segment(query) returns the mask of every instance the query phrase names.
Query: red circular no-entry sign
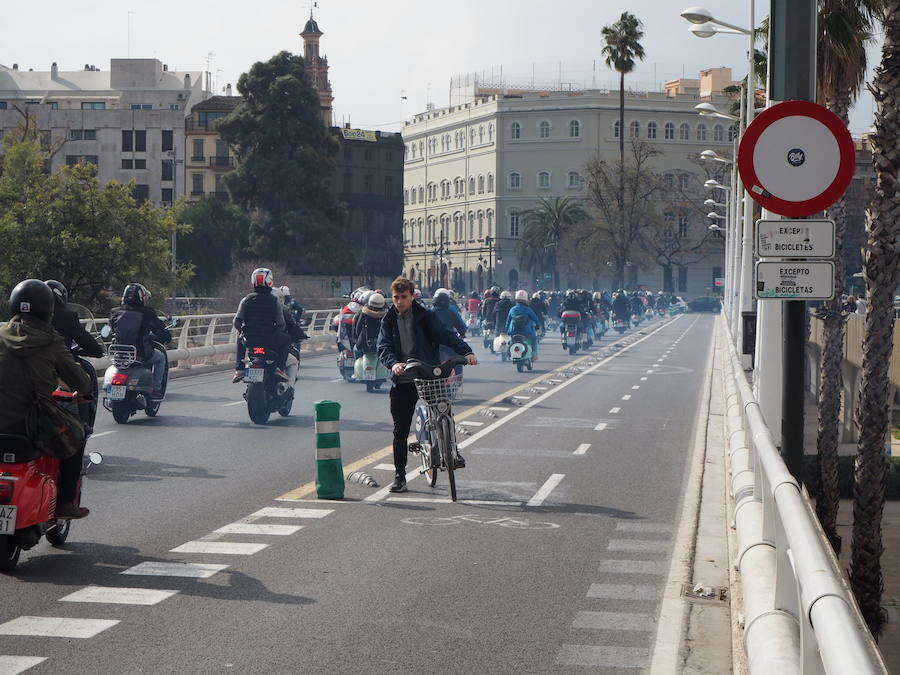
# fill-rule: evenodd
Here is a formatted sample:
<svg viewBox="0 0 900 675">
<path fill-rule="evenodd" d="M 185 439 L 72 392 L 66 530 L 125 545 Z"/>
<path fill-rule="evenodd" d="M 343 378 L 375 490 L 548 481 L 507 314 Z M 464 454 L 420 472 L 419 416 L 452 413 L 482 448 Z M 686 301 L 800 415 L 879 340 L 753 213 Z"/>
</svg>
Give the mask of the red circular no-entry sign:
<svg viewBox="0 0 900 675">
<path fill-rule="evenodd" d="M 789 217 L 804 217 L 823 211 L 841 197 L 851 182 L 855 167 L 855 148 L 848 129 L 839 117 L 821 105 L 806 101 L 787 101 L 766 109 L 748 127 L 741 140 L 738 156 L 738 167 L 741 179 L 752 198 L 764 208 L 777 214 Z"/>
</svg>

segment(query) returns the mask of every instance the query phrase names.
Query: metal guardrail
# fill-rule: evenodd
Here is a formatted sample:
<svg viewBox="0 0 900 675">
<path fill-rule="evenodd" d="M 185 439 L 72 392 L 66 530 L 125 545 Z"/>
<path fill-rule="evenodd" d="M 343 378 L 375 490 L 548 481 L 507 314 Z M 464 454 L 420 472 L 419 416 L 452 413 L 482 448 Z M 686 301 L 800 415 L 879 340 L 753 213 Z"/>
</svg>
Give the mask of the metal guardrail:
<svg viewBox="0 0 900 675">
<path fill-rule="evenodd" d="M 192 315 L 175 317 L 178 323 L 171 330 L 173 339 L 168 350 L 170 365 L 177 363 L 179 368 L 188 369 L 193 365 L 200 365 L 194 361 L 203 360 L 203 365 L 208 365 L 225 355 L 233 358 L 237 341 L 237 332 L 233 327 L 234 313 L 223 314 Z M 304 347 L 328 343 L 334 340 L 334 334 L 330 329 L 333 317 L 341 310 L 335 309 L 326 310 L 307 310 L 305 316 L 310 321 L 305 331 L 310 335 L 310 339 L 303 342 Z M 96 333 L 110 320 L 104 318 L 81 320 L 88 331 Z M 91 360 L 98 371 L 110 365 L 109 357 Z"/>
<path fill-rule="evenodd" d="M 734 498 L 734 518 L 738 542 L 737 567 L 740 571 L 744 602 L 744 645 L 751 673 L 857 675 L 889 673 L 866 627 L 851 592 L 842 575 L 837 560 L 813 512 L 807 497 L 785 466 L 745 376 L 730 333 L 719 341 L 725 345 L 725 400 L 731 459 L 731 491 Z M 723 332 L 729 333 L 724 321 L 720 320 Z"/>
</svg>

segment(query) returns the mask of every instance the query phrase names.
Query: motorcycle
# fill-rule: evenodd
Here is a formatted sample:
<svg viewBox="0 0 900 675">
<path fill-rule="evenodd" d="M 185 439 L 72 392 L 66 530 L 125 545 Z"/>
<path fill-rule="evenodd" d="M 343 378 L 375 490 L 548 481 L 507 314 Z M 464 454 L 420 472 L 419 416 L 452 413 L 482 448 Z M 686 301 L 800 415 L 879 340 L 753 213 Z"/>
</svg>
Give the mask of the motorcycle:
<svg viewBox="0 0 900 675">
<path fill-rule="evenodd" d="M 482 324 L 478 319 L 476 314 L 472 313 L 469 313 L 466 323 L 467 335 L 474 337 L 482 337 Z"/>
<path fill-rule="evenodd" d="M 367 393 L 371 393 L 381 388 L 391 373 L 381 362 L 376 353 L 372 352 L 368 352 L 356 359 L 354 369 L 354 377 L 356 382 L 361 382 L 365 384 Z"/>
<path fill-rule="evenodd" d="M 594 344 L 595 332 L 595 320 L 593 316 L 589 316 L 586 322 L 586 329 L 582 346 L 585 351 L 591 348 Z"/>
<path fill-rule="evenodd" d="M 639 326 L 643 319 L 643 315 L 642 312 L 634 312 L 631 319 L 634 326 Z"/>
<path fill-rule="evenodd" d="M 0 433 L 0 572 L 12 572 L 17 565 L 22 551 L 32 549 L 44 536 L 53 547 L 62 546 L 68 538 L 71 521 L 55 518 L 60 459 L 41 455 L 26 436 Z M 74 393 L 57 390 L 52 397 L 57 403 L 75 414 L 83 414 L 85 407 L 97 400 L 86 397 L 76 399 Z M 82 477 L 90 466 L 102 463 L 102 454 L 93 452 L 88 455 L 89 462 L 79 478 L 74 503 L 80 505 Z"/>
<path fill-rule="evenodd" d="M 614 329 L 620 334 L 624 334 L 628 327 L 628 322 L 625 318 L 618 316 L 614 317 L 613 325 Z"/>
<path fill-rule="evenodd" d="M 286 364 L 286 380 L 276 374 L 276 356 L 269 348 L 262 346 L 248 345 L 248 354 L 250 361 L 244 372 L 244 380 L 247 385 L 243 397 L 246 402 L 250 419 L 256 424 L 266 424 L 271 414 L 276 411 L 283 417 L 290 416 L 296 383 L 299 371 L 299 348 L 295 343 L 290 349 Z"/>
<path fill-rule="evenodd" d="M 136 346 L 113 343 L 108 346 L 107 350 L 112 363 L 105 371 L 103 388 L 104 394 L 102 402 L 104 408 L 111 412 L 116 423 L 125 425 L 138 410 L 143 410 L 148 417 L 156 417 L 167 390 L 169 363 L 165 345 L 155 341 L 151 344 L 166 357 L 161 388 L 162 396 L 158 399 L 151 399 L 151 394 L 154 389 L 150 364 L 138 359 Z M 101 335 L 104 339 L 110 337 L 112 331 L 108 325 L 103 327 Z M 173 320 L 166 328 L 171 328 L 176 324 Z"/>
<path fill-rule="evenodd" d="M 562 337 L 562 345 L 564 349 L 569 351 L 570 355 L 575 355 L 581 346 L 583 334 L 581 326 L 582 317 L 580 312 L 573 310 L 564 310 L 561 315 L 561 319 L 563 324 Z"/>
<path fill-rule="evenodd" d="M 527 336 L 517 334 L 510 337 L 510 343 L 508 348 L 509 360 L 515 363 L 518 372 L 522 373 L 526 368 L 529 372 L 533 370 L 533 350 L 532 339 Z"/>
<path fill-rule="evenodd" d="M 483 345 L 485 349 L 490 349 L 493 354 L 494 352 L 493 346 L 494 336 L 493 338 L 494 323 L 490 322 L 486 319 L 482 319 L 482 327 Z"/>
</svg>

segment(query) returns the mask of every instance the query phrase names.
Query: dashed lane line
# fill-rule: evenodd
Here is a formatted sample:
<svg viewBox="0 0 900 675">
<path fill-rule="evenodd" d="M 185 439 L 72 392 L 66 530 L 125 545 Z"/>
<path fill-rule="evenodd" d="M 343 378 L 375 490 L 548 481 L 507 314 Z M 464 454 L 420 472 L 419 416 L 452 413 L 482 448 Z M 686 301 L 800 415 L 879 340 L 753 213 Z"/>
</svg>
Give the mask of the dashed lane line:
<svg viewBox="0 0 900 675">
<path fill-rule="evenodd" d="M 622 396 L 621 400 L 626 401 L 630 400 L 631 398 L 631 394 L 627 394 Z"/>
<path fill-rule="evenodd" d="M 178 590 L 160 590 L 140 588 L 112 587 L 89 586 L 60 598 L 62 602 L 96 603 L 109 604 L 141 605 L 150 606 L 155 605 L 164 600 L 177 594 Z"/>
<path fill-rule="evenodd" d="M 0 625 L 0 635 L 54 637 L 76 639 L 88 639 L 118 624 L 120 620 L 77 618 L 31 616 L 21 616 Z"/>
<path fill-rule="evenodd" d="M 640 385 L 633 385 L 632 388 L 632 390 L 638 390 L 640 389 Z"/>
<path fill-rule="evenodd" d="M 268 547 L 270 544 L 258 543 L 237 542 L 203 541 L 196 540 L 187 542 L 170 550 L 173 553 L 187 553 L 210 554 L 233 555 L 252 555 Z"/>
<path fill-rule="evenodd" d="M 604 422 L 600 422 L 594 427 L 594 431 L 601 431 L 605 430 L 608 426 L 608 423 Z"/>
<path fill-rule="evenodd" d="M 214 530 L 215 533 L 224 534 L 253 535 L 287 536 L 295 533 L 304 527 L 297 525 L 284 525 L 234 522 Z"/>
<path fill-rule="evenodd" d="M 609 413 L 612 414 L 617 414 L 620 412 L 621 408 L 619 407 L 614 407 L 610 409 Z"/>
<path fill-rule="evenodd" d="M 229 565 L 182 562 L 146 561 L 120 572 L 124 575 L 147 576 L 158 576 L 192 578 L 199 579 L 208 578 L 221 571 L 228 568 Z"/>
<path fill-rule="evenodd" d="M 552 474 L 542 486 L 538 490 L 535 494 L 526 504 L 526 506 L 533 507 L 541 506 L 547 498 L 560 483 L 564 478 L 566 474 Z"/>
<path fill-rule="evenodd" d="M 90 438 L 94 439 L 113 434 L 117 432 L 117 430 L 111 430 L 102 432 L 98 433 L 95 433 L 91 434 Z M 4 671 L 0 670 L 0 674 Z"/>
<path fill-rule="evenodd" d="M 592 445 L 588 443 L 584 443 L 579 445 L 573 453 L 575 455 L 585 455 Z"/>
<path fill-rule="evenodd" d="M 4 655 L 0 655 L 0 675 L 17 675 L 30 669 L 47 660 L 47 657 L 20 656 Z"/>
</svg>

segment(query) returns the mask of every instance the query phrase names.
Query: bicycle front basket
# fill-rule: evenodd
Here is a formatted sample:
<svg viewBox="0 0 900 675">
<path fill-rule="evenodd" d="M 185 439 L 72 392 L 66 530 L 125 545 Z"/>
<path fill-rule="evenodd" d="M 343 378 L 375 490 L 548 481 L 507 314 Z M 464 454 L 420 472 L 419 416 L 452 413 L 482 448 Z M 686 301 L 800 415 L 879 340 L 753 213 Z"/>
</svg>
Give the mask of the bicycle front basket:
<svg viewBox="0 0 900 675">
<path fill-rule="evenodd" d="M 442 402 L 447 403 L 453 401 L 456 397 L 461 384 L 458 378 L 444 378 L 432 380 L 415 379 L 414 382 L 419 397 L 429 405 L 436 405 Z"/>
</svg>

